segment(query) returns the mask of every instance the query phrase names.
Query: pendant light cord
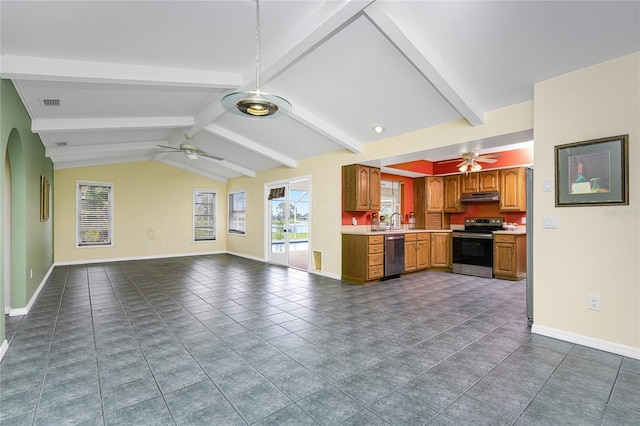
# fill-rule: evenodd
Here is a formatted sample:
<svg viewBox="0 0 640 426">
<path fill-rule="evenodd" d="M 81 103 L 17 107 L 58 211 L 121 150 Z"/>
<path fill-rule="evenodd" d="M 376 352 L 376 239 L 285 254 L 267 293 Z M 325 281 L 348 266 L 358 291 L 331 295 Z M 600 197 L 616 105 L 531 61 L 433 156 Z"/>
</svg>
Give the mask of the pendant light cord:
<svg viewBox="0 0 640 426">
<path fill-rule="evenodd" d="M 256 93 L 260 93 L 259 86 L 260 60 L 260 39 L 261 35 L 260 30 L 260 1 L 256 0 Z"/>
</svg>

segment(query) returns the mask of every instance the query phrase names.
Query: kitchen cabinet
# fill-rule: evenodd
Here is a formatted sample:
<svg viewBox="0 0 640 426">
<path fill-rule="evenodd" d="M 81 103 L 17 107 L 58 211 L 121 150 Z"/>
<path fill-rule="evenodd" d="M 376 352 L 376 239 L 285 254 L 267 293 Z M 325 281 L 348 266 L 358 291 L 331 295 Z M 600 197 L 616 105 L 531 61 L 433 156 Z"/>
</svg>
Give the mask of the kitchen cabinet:
<svg viewBox="0 0 640 426">
<path fill-rule="evenodd" d="M 520 234 L 516 235 L 494 234 L 494 258 L 493 273 L 495 278 L 510 280 L 520 280 L 526 277 L 526 234 Z"/>
<path fill-rule="evenodd" d="M 499 177 L 500 183 L 499 187 L 500 197 L 499 210 L 502 212 L 526 212 L 526 184 L 525 169 L 521 167 L 520 168 L 504 169 L 499 171 Z"/>
<path fill-rule="evenodd" d="M 466 205 L 460 202 L 461 190 L 461 175 L 444 176 L 444 206 L 443 211 L 450 213 L 466 212 Z"/>
<path fill-rule="evenodd" d="M 416 219 L 416 228 L 423 229 L 431 229 L 429 217 L 442 215 L 444 204 L 444 178 L 440 176 L 429 176 L 425 177 L 415 178 L 413 182 L 414 194 L 414 211 Z"/>
<path fill-rule="evenodd" d="M 499 191 L 499 173 L 496 169 L 487 171 L 468 173 L 461 176 L 461 193 L 466 193 L 489 192 Z"/>
<path fill-rule="evenodd" d="M 452 266 L 451 262 L 452 252 L 451 232 L 444 233 L 434 232 L 431 235 L 430 248 L 431 260 L 430 258 L 431 263 L 430 267 L 435 268 L 445 268 L 450 269 Z"/>
<path fill-rule="evenodd" d="M 417 234 L 413 233 L 409 234 L 405 234 L 405 248 L 404 252 L 405 272 L 411 272 L 416 270 L 417 261 L 416 238 Z"/>
<path fill-rule="evenodd" d="M 362 284 L 368 281 L 376 280 L 384 276 L 384 235 L 360 235 L 346 234 L 342 236 L 342 279 L 348 281 Z"/>
<path fill-rule="evenodd" d="M 405 272 L 411 272 L 426 269 L 430 267 L 430 233 L 424 232 L 416 233 L 405 234 Z"/>
<path fill-rule="evenodd" d="M 381 172 L 379 168 L 372 167 L 356 164 L 343 166 L 343 209 L 346 211 L 376 211 L 380 210 L 381 187 Z"/>
</svg>

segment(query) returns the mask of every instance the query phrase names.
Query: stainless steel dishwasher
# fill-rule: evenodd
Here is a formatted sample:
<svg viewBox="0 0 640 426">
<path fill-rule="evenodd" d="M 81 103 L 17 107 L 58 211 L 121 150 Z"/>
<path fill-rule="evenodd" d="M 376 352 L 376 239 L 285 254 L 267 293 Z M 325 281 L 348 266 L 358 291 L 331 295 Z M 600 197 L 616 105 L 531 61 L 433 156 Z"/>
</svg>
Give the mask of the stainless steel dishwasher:
<svg viewBox="0 0 640 426">
<path fill-rule="evenodd" d="M 384 272 L 384 277 L 387 278 L 395 277 L 404 272 L 404 234 L 389 234 L 385 236 Z"/>
</svg>

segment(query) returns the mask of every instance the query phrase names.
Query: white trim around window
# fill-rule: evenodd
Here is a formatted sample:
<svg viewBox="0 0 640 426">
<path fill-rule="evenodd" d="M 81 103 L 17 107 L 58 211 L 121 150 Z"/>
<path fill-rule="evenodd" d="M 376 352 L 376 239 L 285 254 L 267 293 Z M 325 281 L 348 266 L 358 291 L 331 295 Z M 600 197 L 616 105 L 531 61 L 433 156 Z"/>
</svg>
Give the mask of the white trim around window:
<svg viewBox="0 0 640 426">
<path fill-rule="evenodd" d="M 76 181 L 76 247 L 80 248 L 95 247 L 110 247 L 114 245 L 113 230 L 114 192 L 114 184 L 109 182 Z"/>
<path fill-rule="evenodd" d="M 193 195 L 193 242 L 211 242 L 217 239 L 216 225 L 217 191 L 212 189 L 194 188 Z"/>
<path fill-rule="evenodd" d="M 239 190 L 229 191 L 228 196 L 228 233 L 232 235 L 237 235 L 246 236 L 246 189 L 241 189 Z"/>
</svg>

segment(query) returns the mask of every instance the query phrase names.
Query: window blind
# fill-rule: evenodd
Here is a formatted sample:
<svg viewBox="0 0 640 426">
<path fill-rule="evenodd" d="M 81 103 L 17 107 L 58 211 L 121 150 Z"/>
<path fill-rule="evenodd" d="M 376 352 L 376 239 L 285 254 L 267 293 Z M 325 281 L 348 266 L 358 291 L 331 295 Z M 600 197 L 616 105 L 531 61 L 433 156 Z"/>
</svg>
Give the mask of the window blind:
<svg viewBox="0 0 640 426">
<path fill-rule="evenodd" d="M 112 245 L 112 185 L 108 184 L 78 184 L 78 246 Z"/>
</svg>

